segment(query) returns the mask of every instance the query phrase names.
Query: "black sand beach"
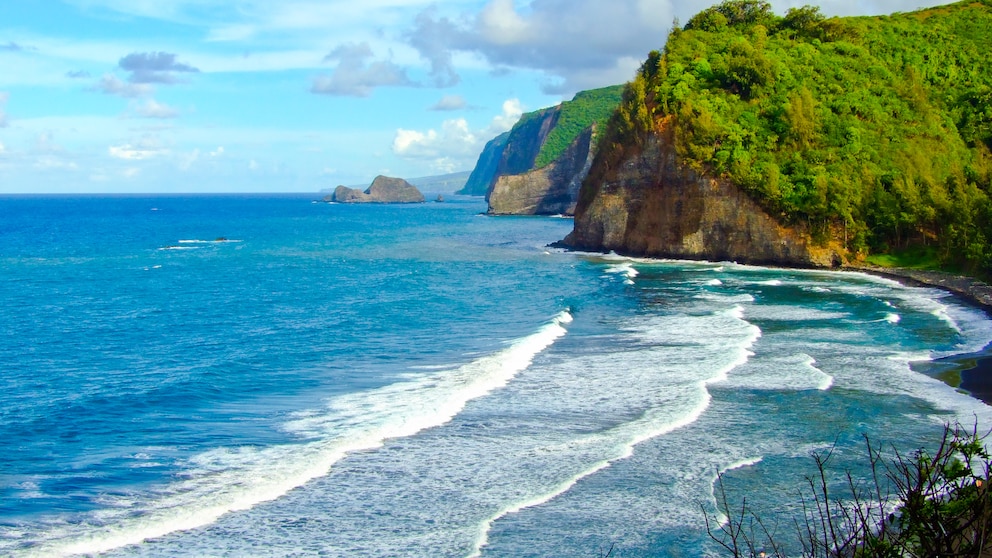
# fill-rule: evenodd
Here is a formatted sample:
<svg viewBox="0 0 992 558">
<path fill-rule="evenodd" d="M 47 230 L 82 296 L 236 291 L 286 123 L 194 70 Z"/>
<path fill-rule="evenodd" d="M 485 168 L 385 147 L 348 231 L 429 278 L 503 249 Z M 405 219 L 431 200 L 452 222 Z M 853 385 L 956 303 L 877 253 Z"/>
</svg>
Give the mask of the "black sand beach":
<svg viewBox="0 0 992 558">
<path fill-rule="evenodd" d="M 992 406 L 992 344 L 979 352 L 951 357 L 920 366 L 916 370 L 938 377 L 953 386 L 963 390 Z M 910 285 L 935 287 L 948 291 L 956 296 L 961 300 L 982 310 L 992 318 L 992 286 L 973 278 L 948 273 L 895 268 L 854 268 L 853 270 L 865 272 L 892 279 Z"/>
</svg>

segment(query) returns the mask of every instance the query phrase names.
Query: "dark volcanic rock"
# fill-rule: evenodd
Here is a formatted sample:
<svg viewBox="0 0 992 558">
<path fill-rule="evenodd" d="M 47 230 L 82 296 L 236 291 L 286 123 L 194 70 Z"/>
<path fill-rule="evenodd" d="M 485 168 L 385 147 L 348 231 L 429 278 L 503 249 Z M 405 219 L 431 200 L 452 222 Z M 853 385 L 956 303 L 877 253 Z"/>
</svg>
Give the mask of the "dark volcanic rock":
<svg viewBox="0 0 992 558">
<path fill-rule="evenodd" d="M 343 186 L 338 186 L 328 201 L 343 203 L 423 203 L 426 199 L 417 188 L 404 179 L 378 176 L 364 192 Z"/>
</svg>

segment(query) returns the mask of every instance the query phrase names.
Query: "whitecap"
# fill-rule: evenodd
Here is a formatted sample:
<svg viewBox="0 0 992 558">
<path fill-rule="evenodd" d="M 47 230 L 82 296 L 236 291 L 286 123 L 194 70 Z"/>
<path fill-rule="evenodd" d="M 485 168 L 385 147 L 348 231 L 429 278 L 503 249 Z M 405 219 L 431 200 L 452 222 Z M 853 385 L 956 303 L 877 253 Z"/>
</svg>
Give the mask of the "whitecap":
<svg viewBox="0 0 992 558">
<path fill-rule="evenodd" d="M 530 366 L 532 359 L 568 332 L 562 327 L 573 320 L 566 310 L 531 335 L 516 340 L 506 348 L 450 370 L 364 392 L 348 394 L 329 400 L 326 408 L 296 414 L 283 428 L 301 438 L 301 443 L 259 447 L 216 448 L 189 459 L 176 482 L 156 491 L 151 500 L 141 502 L 142 509 L 135 509 L 134 495 L 123 497 L 109 496 L 108 509 L 101 511 L 102 528 L 99 533 L 86 533 L 78 526 L 67 526 L 58 538 L 48 540 L 32 549 L 34 555 L 95 554 L 175 532 L 208 525 L 229 512 L 249 509 L 260 503 L 273 500 L 313 479 L 326 475 L 332 466 L 349 453 L 381 447 L 386 440 L 409 436 L 450 421 L 468 402 L 501 388 L 520 372 Z"/>
<path fill-rule="evenodd" d="M 627 405 L 634 405 L 633 399 L 643 398 L 652 399 L 646 386 L 653 385 L 657 398 L 634 419 L 605 430 L 584 436 L 547 449 L 553 455 L 565 456 L 579 448 L 602 447 L 606 453 L 582 469 L 552 485 L 537 489 L 532 493 L 506 503 L 478 524 L 472 556 L 479 556 L 489 543 L 489 534 L 495 522 L 508 515 L 546 503 L 569 491 L 583 479 L 632 456 L 637 445 L 697 422 L 713 400 L 706 386 L 727 380 L 731 372 L 745 363 L 753 354 L 750 349 L 761 335 L 761 329 L 743 319 L 744 307 L 737 305 L 702 316 L 676 315 L 645 317 L 632 322 L 623 330 L 642 343 L 629 351 L 595 356 L 605 361 L 585 363 L 575 359 L 569 361 L 569 368 L 578 371 L 623 369 L 629 384 L 641 386 L 631 398 L 624 398 Z M 573 381 L 588 384 L 592 379 L 581 376 Z"/>
</svg>

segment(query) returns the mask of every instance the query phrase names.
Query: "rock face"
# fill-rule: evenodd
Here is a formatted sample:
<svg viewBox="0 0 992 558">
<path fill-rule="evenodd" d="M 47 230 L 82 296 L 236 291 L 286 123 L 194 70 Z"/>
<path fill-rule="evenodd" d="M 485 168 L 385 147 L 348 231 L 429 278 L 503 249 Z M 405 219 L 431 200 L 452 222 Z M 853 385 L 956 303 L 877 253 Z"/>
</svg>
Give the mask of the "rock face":
<svg viewBox="0 0 992 558">
<path fill-rule="evenodd" d="M 359 190 L 339 185 L 330 196 L 326 196 L 324 200 L 341 203 L 423 203 L 426 199 L 419 190 L 407 181 L 399 178 L 384 177 L 380 175 L 374 179 L 370 187 L 363 192 Z"/>
<path fill-rule="evenodd" d="M 507 141 L 487 193 L 488 213 L 495 215 L 535 215 L 574 214 L 579 188 L 592 163 L 594 127 L 586 128 L 557 160 L 543 168 L 532 170 L 543 145 L 551 131 L 558 123 L 561 112 L 561 105 L 532 113 L 529 119 L 515 127 Z"/>
<path fill-rule="evenodd" d="M 507 142 L 511 132 L 505 132 L 488 142 L 479 157 L 476 164 L 463 188 L 456 192 L 456 194 L 464 195 L 483 196 L 487 194 L 493 182 Z"/>
<path fill-rule="evenodd" d="M 587 180 L 583 186 L 576 211 L 574 229 L 561 243 L 576 250 L 613 251 L 629 255 L 811 267 L 827 267 L 840 265 L 840 257 L 829 249 L 813 246 L 808 235 L 799 229 L 782 226 L 736 186 L 726 181 L 702 175 L 681 162 L 674 147 L 672 126 L 666 124 L 657 132 L 648 135 L 640 149 L 630 149 L 612 169 L 595 168 L 607 164 L 598 157 L 590 176 L 605 178 Z"/>
<path fill-rule="evenodd" d="M 580 188 L 583 180 L 588 173 L 593 161 L 593 145 L 594 127 L 589 127 L 578 136 L 561 157 L 549 165 L 539 169 L 519 174 L 497 176 L 488 197 L 490 214 L 540 215 L 557 214 L 574 215 Z"/>
</svg>

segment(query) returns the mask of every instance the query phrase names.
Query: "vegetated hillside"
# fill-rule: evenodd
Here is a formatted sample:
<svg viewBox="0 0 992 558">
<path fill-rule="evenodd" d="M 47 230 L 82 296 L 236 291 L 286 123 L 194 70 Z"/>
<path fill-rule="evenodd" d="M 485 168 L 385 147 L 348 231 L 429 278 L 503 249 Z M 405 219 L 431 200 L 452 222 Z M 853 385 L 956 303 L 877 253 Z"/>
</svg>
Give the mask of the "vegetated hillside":
<svg viewBox="0 0 992 558">
<path fill-rule="evenodd" d="M 577 93 L 571 101 L 562 103 L 559 117 L 555 126 L 548 135 L 534 162 L 533 169 L 540 169 L 556 161 L 588 126 L 594 125 L 599 129 L 603 129 L 607 121 L 620 103 L 624 86 L 616 85 Z M 536 114 L 530 113 L 521 120 Z"/>
<path fill-rule="evenodd" d="M 602 130 L 620 102 L 624 86 L 618 85 L 609 87 L 577 93 L 573 99 L 556 106 L 525 113 L 509 132 L 494 139 L 487 144 L 466 186 L 460 193 L 487 195 L 500 176 L 517 175 L 546 167 L 558 160 L 586 129 L 593 125 Z"/>
<path fill-rule="evenodd" d="M 850 257 L 923 248 L 945 263 L 984 273 L 992 272 L 992 203 L 989 198 L 992 164 L 992 0 L 966 1 L 916 12 L 878 17 L 824 18 L 816 7 L 791 8 L 784 17 L 775 15 L 766 1 L 735 0 L 707 9 L 671 33 L 663 53 L 652 52 L 634 80 L 625 89 L 622 104 L 610 121 L 596 162 L 583 188 L 577 214 L 626 159 L 643 148 L 647 139 L 660 130 L 673 128 L 675 150 L 680 160 L 696 171 L 733 182 L 780 222 L 809 232 L 816 243 L 839 246 Z"/>
</svg>

